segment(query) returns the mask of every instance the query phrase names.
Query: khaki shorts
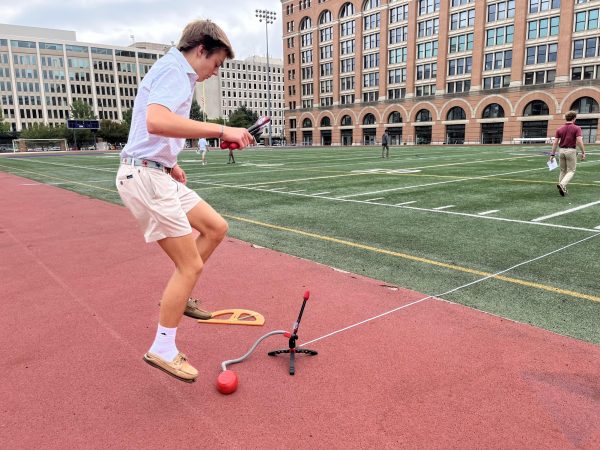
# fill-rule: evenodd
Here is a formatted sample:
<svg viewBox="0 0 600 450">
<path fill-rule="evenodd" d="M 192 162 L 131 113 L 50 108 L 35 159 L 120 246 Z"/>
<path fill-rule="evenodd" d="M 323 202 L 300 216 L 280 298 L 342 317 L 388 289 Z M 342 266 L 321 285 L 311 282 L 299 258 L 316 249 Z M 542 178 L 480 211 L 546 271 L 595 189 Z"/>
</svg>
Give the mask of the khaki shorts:
<svg viewBox="0 0 600 450">
<path fill-rule="evenodd" d="M 159 169 L 121 164 L 116 177 L 116 186 L 123 202 L 137 220 L 144 233 L 146 242 L 151 242 L 170 237 L 180 237 L 191 233 L 192 229 L 186 214 L 202 200 L 198 194 L 183 184 L 173 179 L 171 175 Z"/>
</svg>

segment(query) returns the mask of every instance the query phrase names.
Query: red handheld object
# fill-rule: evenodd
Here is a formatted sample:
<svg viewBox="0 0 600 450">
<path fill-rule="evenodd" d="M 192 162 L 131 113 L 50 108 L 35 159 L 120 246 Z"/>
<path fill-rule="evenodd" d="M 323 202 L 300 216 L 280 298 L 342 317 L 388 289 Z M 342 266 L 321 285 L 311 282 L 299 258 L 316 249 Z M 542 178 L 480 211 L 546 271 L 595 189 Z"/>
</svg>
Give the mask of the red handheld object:
<svg viewBox="0 0 600 450">
<path fill-rule="evenodd" d="M 221 141 L 220 148 L 226 150 L 224 149 L 229 149 L 234 150 L 239 148 L 239 144 L 235 142 L 233 142 Z"/>
<path fill-rule="evenodd" d="M 253 136 L 256 141 L 261 133 L 263 128 L 268 124 L 271 120 L 269 116 L 262 116 L 251 126 L 247 129 Z M 234 150 L 239 149 L 239 144 L 233 142 L 221 141 L 220 148 L 224 150 L 227 149 Z"/>
</svg>

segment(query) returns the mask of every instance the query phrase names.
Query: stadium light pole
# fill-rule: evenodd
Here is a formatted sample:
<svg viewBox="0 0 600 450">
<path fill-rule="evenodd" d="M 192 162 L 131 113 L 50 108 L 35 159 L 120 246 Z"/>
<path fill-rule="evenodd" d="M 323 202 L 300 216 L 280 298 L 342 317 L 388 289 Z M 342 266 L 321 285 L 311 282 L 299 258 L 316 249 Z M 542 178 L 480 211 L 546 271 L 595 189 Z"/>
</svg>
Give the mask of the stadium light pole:
<svg viewBox="0 0 600 450">
<path fill-rule="evenodd" d="M 256 16 L 259 20 L 259 22 L 265 21 L 266 43 L 267 72 L 267 87 L 268 109 L 268 116 L 271 117 L 271 99 L 270 76 L 269 56 L 268 37 L 268 25 L 273 24 L 276 18 L 276 12 L 264 9 L 256 9 Z M 272 127 L 271 129 L 272 120 L 268 122 L 269 145 L 270 147 L 272 144 Z"/>
</svg>

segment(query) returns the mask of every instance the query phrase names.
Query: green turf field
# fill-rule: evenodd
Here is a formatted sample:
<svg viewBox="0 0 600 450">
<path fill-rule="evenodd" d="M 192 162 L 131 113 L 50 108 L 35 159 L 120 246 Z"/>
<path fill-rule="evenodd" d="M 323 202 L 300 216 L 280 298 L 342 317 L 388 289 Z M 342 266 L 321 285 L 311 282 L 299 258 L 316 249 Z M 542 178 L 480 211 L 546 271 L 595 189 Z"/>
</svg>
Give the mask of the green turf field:
<svg viewBox="0 0 600 450">
<path fill-rule="evenodd" d="M 597 147 L 588 146 L 588 161 L 579 164 L 567 197 L 560 197 L 556 186 L 558 173 L 546 168 L 548 146 L 444 146 L 407 146 L 390 149 L 391 159 L 380 159 L 380 147 L 284 148 L 236 151 L 236 164 L 227 165 L 227 152 L 209 151 L 207 166 L 201 166 L 199 154 L 184 151 L 178 160 L 187 173 L 189 185 L 228 219 L 232 237 L 380 280 L 387 285 L 405 287 L 559 333 L 600 344 L 600 160 Z M 0 157 L 0 170 L 120 204 L 114 181 L 119 156 L 114 154 Z"/>
</svg>

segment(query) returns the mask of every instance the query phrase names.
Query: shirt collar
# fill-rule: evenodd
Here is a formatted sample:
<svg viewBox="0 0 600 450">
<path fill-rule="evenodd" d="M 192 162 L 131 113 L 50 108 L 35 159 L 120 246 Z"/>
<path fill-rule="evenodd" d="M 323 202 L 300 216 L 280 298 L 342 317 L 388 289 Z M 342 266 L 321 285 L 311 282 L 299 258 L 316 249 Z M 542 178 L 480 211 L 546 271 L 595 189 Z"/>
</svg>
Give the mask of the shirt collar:
<svg viewBox="0 0 600 450">
<path fill-rule="evenodd" d="M 176 47 L 172 47 L 169 51 L 168 54 L 172 55 L 175 59 L 185 71 L 188 76 L 194 81 L 195 81 L 199 78 L 197 74 L 187 60 L 183 55 Z"/>
</svg>

